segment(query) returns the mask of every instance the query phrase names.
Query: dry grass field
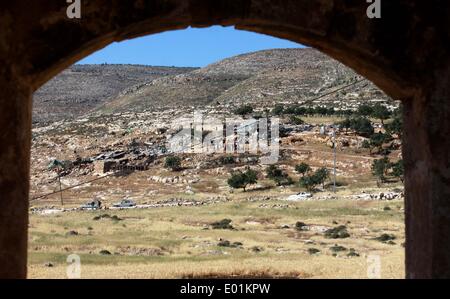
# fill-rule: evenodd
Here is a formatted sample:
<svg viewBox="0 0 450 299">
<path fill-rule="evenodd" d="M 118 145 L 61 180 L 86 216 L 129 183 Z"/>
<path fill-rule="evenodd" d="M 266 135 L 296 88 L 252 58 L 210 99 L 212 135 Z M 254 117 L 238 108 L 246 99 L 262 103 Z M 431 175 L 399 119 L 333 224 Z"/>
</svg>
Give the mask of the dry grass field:
<svg viewBox="0 0 450 299">
<path fill-rule="evenodd" d="M 404 240 L 403 201 L 353 201 L 345 200 L 300 202 L 296 203 L 281 201 L 262 201 L 250 202 L 243 199 L 237 199 L 227 202 L 197 207 L 173 207 L 149 209 L 117 210 L 108 210 L 92 212 L 72 212 L 50 215 L 31 215 L 29 241 L 29 278 L 66 278 L 67 258 L 72 253 L 81 257 L 81 278 L 179 278 L 222 277 L 327 278 L 367 278 L 369 255 L 381 256 L 381 278 L 404 278 Z M 350 237 L 343 239 L 330 239 L 325 237 L 324 230 L 346 225 Z M 211 223 L 230 218 L 233 229 L 213 229 Z M 384 234 L 395 235 L 395 240 L 387 244 L 373 239 Z M 303 231 L 296 228 L 296 222 L 302 222 L 308 226 Z M 340 246 L 343 251 L 335 252 L 329 248 Z"/>
</svg>

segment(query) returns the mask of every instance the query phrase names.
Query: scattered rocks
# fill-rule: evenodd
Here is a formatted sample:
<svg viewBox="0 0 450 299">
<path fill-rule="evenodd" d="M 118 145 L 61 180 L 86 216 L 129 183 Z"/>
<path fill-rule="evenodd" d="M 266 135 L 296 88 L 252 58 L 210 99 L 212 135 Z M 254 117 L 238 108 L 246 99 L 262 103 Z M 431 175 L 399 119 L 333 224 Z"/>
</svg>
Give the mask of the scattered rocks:
<svg viewBox="0 0 450 299">
<path fill-rule="evenodd" d="M 62 213 L 66 211 L 67 210 L 62 209 L 58 209 L 53 207 L 47 208 L 48 207 L 36 208 L 34 207 L 30 209 L 30 213 L 34 214 L 47 215 L 52 215 Z"/>
<path fill-rule="evenodd" d="M 286 204 L 282 205 L 284 204 L 262 204 L 258 206 L 260 207 L 258 208 L 273 209 L 291 209 L 289 208 L 299 209 L 296 207 L 294 207 L 290 205 Z"/>
<path fill-rule="evenodd" d="M 330 249 L 333 253 L 337 253 L 345 251 L 347 251 L 347 248 L 343 247 L 344 246 L 340 246 L 336 244 L 334 246 L 330 247 Z"/>
<path fill-rule="evenodd" d="M 384 200 L 391 201 L 397 199 L 402 200 L 400 199 L 404 199 L 404 193 L 402 192 L 381 192 L 378 194 L 370 194 L 366 193 L 350 196 L 355 200 Z"/>
<path fill-rule="evenodd" d="M 309 231 L 317 233 L 325 233 L 329 228 L 325 226 L 315 225 L 310 225 L 308 228 Z"/>
<path fill-rule="evenodd" d="M 212 223 L 211 225 L 213 229 L 223 229 L 234 230 L 234 227 L 231 225 L 232 221 L 233 220 L 227 219 L 220 220 L 222 221 Z"/>
<path fill-rule="evenodd" d="M 112 220 L 117 222 L 120 221 L 124 220 L 119 217 L 115 215 L 111 217 L 111 221 Z"/>
<path fill-rule="evenodd" d="M 124 247 L 118 248 L 118 249 L 121 254 L 133 256 L 163 256 L 164 254 L 164 248 L 145 248 L 126 246 L 128 247 Z"/>
<path fill-rule="evenodd" d="M 275 200 L 276 198 L 268 196 L 263 196 L 265 197 L 255 197 L 247 198 L 246 201 L 251 202 L 255 202 L 266 201 Z"/>
<path fill-rule="evenodd" d="M 219 241 L 219 244 L 218 242 L 217 246 L 222 247 L 230 247 L 231 244 L 230 241 L 226 240 L 222 240 L 224 241 Z"/>
<path fill-rule="evenodd" d="M 258 253 L 263 251 L 264 249 L 261 247 L 257 246 L 253 246 L 250 250 L 253 252 Z"/>
<path fill-rule="evenodd" d="M 118 222 L 119 221 L 120 221 L 124 220 L 119 217 L 115 215 L 111 216 L 108 214 L 104 214 L 102 215 L 96 216 L 92 219 L 95 221 L 97 221 L 105 219 L 110 219 L 110 220 Z"/>
<path fill-rule="evenodd" d="M 309 247 L 308 252 L 310 255 L 315 255 L 321 252 L 319 249 L 314 248 L 310 248 Z"/>
<path fill-rule="evenodd" d="M 295 226 L 296 230 L 301 231 L 307 231 L 308 229 L 308 225 L 302 222 L 297 222 Z"/>
<path fill-rule="evenodd" d="M 349 254 L 348 252 L 347 257 L 358 257 L 361 255 L 354 250 L 356 249 L 351 248 L 350 247 Z"/>
<path fill-rule="evenodd" d="M 230 241 L 226 240 L 221 240 L 217 245 L 217 246 L 222 247 L 235 248 L 239 248 L 243 246 L 243 243 L 239 242 L 237 242 L 231 243 Z"/>
<path fill-rule="evenodd" d="M 149 181 L 153 181 L 154 182 L 168 185 L 179 184 L 189 184 L 189 185 L 198 183 L 200 180 L 199 178 L 189 179 L 178 176 L 172 177 L 164 177 L 156 176 L 152 176 L 148 178 Z"/>
<path fill-rule="evenodd" d="M 275 251 L 277 253 L 287 253 L 291 252 L 291 250 L 286 248 L 280 247 L 278 248 L 276 248 Z"/>
<path fill-rule="evenodd" d="M 380 241 L 380 242 L 393 245 L 394 244 L 396 244 L 392 241 L 396 239 L 396 236 L 392 234 L 383 234 L 373 239 L 374 240 Z"/>
<path fill-rule="evenodd" d="M 138 209 L 159 208 L 166 207 L 178 207 L 185 206 L 183 207 L 203 206 L 221 203 L 226 202 L 229 200 L 227 196 L 215 196 L 217 197 L 212 197 L 205 200 L 196 200 L 180 198 L 169 198 L 171 199 L 156 202 L 156 203 L 140 205 L 137 206 Z"/>
<path fill-rule="evenodd" d="M 72 231 L 74 230 L 68 232 L 67 231 L 66 236 L 77 236 L 80 234 L 76 231 Z"/>
<path fill-rule="evenodd" d="M 325 232 L 325 237 L 327 238 L 336 239 L 340 239 L 349 238 L 350 236 L 350 235 L 347 230 L 347 227 L 342 225 L 331 229 L 329 229 L 326 231 Z"/>
<path fill-rule="evenodd" d="M 102 215 L 96 216 L 92 219 L 95 221 L 98 221 L 104 219 L 109 219 L 112 217 L 108 214 L 104 214 Z"/>
</svg>

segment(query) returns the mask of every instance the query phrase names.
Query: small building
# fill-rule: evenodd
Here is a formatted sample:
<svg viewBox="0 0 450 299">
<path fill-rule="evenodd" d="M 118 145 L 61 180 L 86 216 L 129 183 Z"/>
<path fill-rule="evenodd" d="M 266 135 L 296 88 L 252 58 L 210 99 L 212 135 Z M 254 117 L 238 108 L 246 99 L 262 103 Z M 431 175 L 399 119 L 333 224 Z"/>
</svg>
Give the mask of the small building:
<svg viewBox="0 0 450 299">
<path fill-rule="evenodd" d="M 118 163 L 117 161 L 113 161 L 107 160 L 105 161 L 95 161 L 94 164 L 94 173 L 99 174 L 104 174 L 112 171 L 117 167 Z"/>
</svg>

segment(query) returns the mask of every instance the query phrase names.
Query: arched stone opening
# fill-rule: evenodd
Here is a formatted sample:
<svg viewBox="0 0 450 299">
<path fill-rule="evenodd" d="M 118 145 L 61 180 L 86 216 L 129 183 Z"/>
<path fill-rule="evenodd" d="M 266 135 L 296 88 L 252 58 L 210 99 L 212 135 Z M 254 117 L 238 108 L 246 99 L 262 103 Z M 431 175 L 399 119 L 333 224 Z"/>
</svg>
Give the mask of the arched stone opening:
<svg viewBox="0 0 450 299">
<path fill-rule="evenodd" d="M 366 1 L 292 0 L 279 1 L 259 0 L 232 1 L 222 0 L 157 0 L 113 1 L 99 0 L 83 3 L 81 19 L 69 19 L 66 14 L 67 5 L 64 1 L 46 0 L 37 2 L 20 1 L 0 4 L 2 31 L 0 35 L 0 85 L 1 89 L 0 100 L 1 113 L 0 122 L 0 191 L 2 208 L 0 212 L 0 277 L 26 277 L 26 266 L 31 125 L 32 92 L 69 65 L 112 42 L 189 26 L 200 27 L 215 25 L 227 25 L 246 30 L 273 35 L 314 47 L 349 66 L 376 84 L 394 99 L 403 101 L 405 108 L 404 156 L 406 163 L 406 181 L 407 277 L 414 278 L 450 277 L 450 204 L 448 200 L 450 193 L 450 158 L 448 152 L 450 123 L 450 73 L 449 28 L 450 4 L 437 1 L 439 5 L 413 3 L 405 0 L 383 2 L 381 19 L 368 19 L 366 12 L 368 5 Z"/>
</svg>

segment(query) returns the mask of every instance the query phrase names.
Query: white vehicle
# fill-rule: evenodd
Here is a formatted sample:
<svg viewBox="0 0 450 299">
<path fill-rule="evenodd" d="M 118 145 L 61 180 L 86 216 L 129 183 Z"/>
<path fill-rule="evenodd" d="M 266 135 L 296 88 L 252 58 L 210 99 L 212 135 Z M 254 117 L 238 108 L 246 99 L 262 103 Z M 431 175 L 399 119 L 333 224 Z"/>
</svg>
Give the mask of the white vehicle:
<svg viewBox="0 0 450 299">
<path fill-rule="evenodd" d="M 306 200 L 313 197 L 312 193 L 302 192 L 297 194 L 289 196 L 286 200 L 289 201 L 301 201 Z"/>
<path fill-rule="evenodd" d="M 101 201 L 97 200 L 94 200 L 94 201 L 87 203 L 86 204 L 81 206 L 80 209 L 85 210 L 94 210 L 101 209 L 102 205 Z"/>
<path fill-rule="evenodd" d="M 127 199 L 123 200 L 119 203 L 114 204 L 113 207 L 116 208 L 129 208 L 136 207 L 136 203 L 131 200 L 130 200 Z"/>
</svg>

